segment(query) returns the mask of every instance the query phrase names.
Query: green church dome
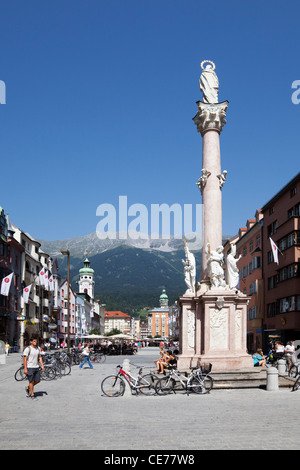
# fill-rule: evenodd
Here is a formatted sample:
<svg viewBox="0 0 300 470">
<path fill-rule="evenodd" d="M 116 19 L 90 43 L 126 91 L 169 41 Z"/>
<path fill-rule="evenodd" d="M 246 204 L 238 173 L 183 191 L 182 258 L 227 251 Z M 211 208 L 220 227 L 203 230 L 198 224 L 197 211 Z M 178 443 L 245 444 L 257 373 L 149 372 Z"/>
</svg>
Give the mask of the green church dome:
<svg viewBox="0 0 300 470">
<path fill-rule="evenodd" d="M 84 267 L 79 270 L 79 274 L 82 275 L 94 275 L 94 271 L 90 266 L 90 262 L 87 257 L 84 261 Z"/>
</svg>

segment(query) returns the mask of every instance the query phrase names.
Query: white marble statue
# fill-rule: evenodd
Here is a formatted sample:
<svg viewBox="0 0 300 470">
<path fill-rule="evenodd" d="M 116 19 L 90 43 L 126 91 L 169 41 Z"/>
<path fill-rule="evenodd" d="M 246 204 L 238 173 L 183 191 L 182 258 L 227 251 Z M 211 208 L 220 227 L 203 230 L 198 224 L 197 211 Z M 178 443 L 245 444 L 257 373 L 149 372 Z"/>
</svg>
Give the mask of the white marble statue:
<svg viewBox="0 0 300 470">
<path fill-rule="evenodd" d="M 221 287 L 225 287 L 226 285 L 224 275 L 223 265 L 224 259 L 223 250 L 223 246 L 221 245 L 217 247 L 216 251 L 210 249 L 210 245 L 211 244 L 207 243 L 206 254 L 208 261 L 208 265 L 210 274 L 211 286 L 216 288 Z"/>
<path fill-rule="evenodd" d="M 219 83 L 218 78 L 214 70 L 216 65 L 210 61 L 206 60 L 201 63 L 201 67 L 203 71 L 200 77 L 199 83 L 200 89 L 203 94 L 203 99 L 204 103 L 211 103 L 213 104 L 218 103 L 218 99 Z M 203 63 L 208 63 L 204 69 L 203 67 Z"/>
<path fill-rule="evenodd" d="M 222 174 L 217 175 L 217 176 L 219 180 L 219 185 L 220 189 L 222 188 L 225 183 L 227 176 L 227 170 L 224 170 Z"/>
<path fill-rule="evenodd" d="M 211 175 L 211 174 L 212 173 L 205 169 L 202 169 L 202 175 L 198 180 L 197 185 L 200 190 L 201 194 L 203 193 L 203 190 L 207 182 L 208 177 Z"/>
<path fill-rule="evenodd" d="M 227 283 L 230 289 L 233 289 L 237 287 L 239 282 L 239 270 L 237 266 L 237 262 L 241 259 L 241 255 L 237 258 L 235 258 L 236 254 L 236 245 L 232 245 L 231 250 L 227 257 L 226 266 L 226 271 Z"/>
<path fill-rule="evenodd" d="M 187 288 L 186 294 L 190 294 L 188 293 L 194 294 L 195 292 L 195 288 L 196 268 L 196 264 L 194 254 L 189 251 L 186 240 L 185 242 L 184 240 L 185 246 L 185 260 L 182 260 L 184 267 L 185 282 L 187 286 L 188 290 Z"/>
</svg>

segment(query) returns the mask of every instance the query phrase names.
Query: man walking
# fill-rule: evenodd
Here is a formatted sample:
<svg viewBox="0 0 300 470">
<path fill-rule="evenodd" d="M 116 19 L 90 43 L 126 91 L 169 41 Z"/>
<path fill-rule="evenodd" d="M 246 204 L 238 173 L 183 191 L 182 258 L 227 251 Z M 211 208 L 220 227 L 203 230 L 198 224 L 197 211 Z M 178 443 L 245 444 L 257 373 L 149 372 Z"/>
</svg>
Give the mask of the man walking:
<svg viewBox="0 0 300 470">
<path fill-rule="evenodd" d="M 40 382 L 40 365 L 44 372 L 44 367 L 41 354 L 39 349 L 37 345 L 37 338 L 30 338 L 30 346 L 25 348 L 23 354 L 24 372 L 28 379 L 29 383 L 25 388 L 26 396 L 31 398 L 33 400 L 39 400 L 34 394 L 34 386 Z"/>
</svg>

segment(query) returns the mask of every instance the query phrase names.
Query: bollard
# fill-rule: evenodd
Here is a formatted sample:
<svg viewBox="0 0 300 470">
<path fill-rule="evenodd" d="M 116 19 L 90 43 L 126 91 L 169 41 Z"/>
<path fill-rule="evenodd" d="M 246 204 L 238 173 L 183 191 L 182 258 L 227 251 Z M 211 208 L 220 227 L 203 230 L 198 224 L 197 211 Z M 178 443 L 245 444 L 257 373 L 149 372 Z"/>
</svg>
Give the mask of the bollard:
<svg viewBox="0 0 300 470">
<path fill-rule="evenodd" d="M 122 368 L 128 373 L 130 373 L 130 364 L 129 359 L 124 359 L 123 361 Z M 130 387 L 124 378 L 125 386 L 125 391 L 123 396 L 127 396 L 125 397 L 132 396 Z"/>
<path fill-rule="evenodd" d="M 277 391 L 278 389 L 278 370 L 274 367 L 269 367 L 271 368 L 267 368 L 267 388 L 266 386 L 267 391 Z"/>
<path fill-rule="evenodd" d="M 284 375 L 286 371 L 286 360 L 284 359 L 279 359 L 278 362 L 278 372 L 280 375 Z"/>
</svg>

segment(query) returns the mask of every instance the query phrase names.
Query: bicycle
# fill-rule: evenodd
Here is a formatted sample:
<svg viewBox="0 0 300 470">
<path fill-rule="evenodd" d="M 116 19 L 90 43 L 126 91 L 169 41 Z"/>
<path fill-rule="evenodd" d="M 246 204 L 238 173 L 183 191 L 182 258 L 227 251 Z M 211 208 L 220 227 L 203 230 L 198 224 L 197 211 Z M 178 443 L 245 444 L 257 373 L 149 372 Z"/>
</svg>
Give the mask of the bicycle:
<svg viewBox="0 0 300 470">
<path fill-rule="evenodd" d="M 142 376 L 142 368 L 139 369 L 138 377 L 136 378 L 128 372 L 126 372 L 119 364 L 117 367 L 118 371 L 116 375 L 112 375 L 107 377 L 102 381 L 101 386 L 102 391 L 106 396 L 113 397 L 118 397 L 124 395 L 126 385 L 126 381 L 131 389 L 131 393 L 136 392 L 136 394 L 141 393 L 144 395 L 155 395 L 155 381 L 156 377 L 151 373 L 146 374 Z"/>
<path fill-rule="evenodd" d="M 213 381 L 212 377 L 208 375 L 211 370 L 212 364 L 207 365 L 205 364 L 199 367 L 201 368 L 194 367 L 190 367 L 191 371 L 188 377 L 183 373 L 177 370 L 176 371 L 176 366 L 170 366 L 170 373 L 166 376 L 159 379 L 155 386 L 156 393 L 159 395 L 164 395 L 181 390 L 186 390 L 187 394 L 194 392 L 198 394 L 208 394 L 213 387 Z"/>
<path fill-rule="evenodd" d="M 26 379 L 27 377 L 27 375 L 25 375 L 24 370 L 24 366 L 21 366 L 16 372 L 14 376 L 15 380 L 17 381 L 21 381 Z"/>
<path fill-rule="evenodd" d="M 287 360 L 285 356 L 279 357 L 272 357 L 268 356 L 266 356 L 266 367 L 274 367 L 278 369 L 279 361 L 280 360 L 284 359 L 285 361 L 285 371 L 288 375 L 290 377 L 294 378 L 298 375 L 299 371 L 299 363 L 297 362 L 294 364 L 289 368 L 288 369 L 288 364 Z"/>
<path fill-rule="evenodd" d="M 106 360 L 106 356 L 102 353 L 91 353 L 90 356 L 90 360 L 93 362 L 100 363 L 104 363 Z M 84 359 L 82 356 L 81 361 L 81 363 Z"/>
<path fill-rule="evenodd" d="M 54 370 L 51 366 L 47 365 L 44 366 L 44 371 L 41 370 L 41 380 L 52 380 L 56 378 L 56 374 Z M 24 366 L 21 366 L 16 372 L 14 377 L 16 381 L 20 381 L 25 380 L 27 379 L 27 375 L 24 372 Z"/>
<path fill-rule="evenodd" d="M 297 391 L 300 387 L 300 374 L 298 374 L 297 378 L 294 383 L 291 391 Z"/>
</svg>

